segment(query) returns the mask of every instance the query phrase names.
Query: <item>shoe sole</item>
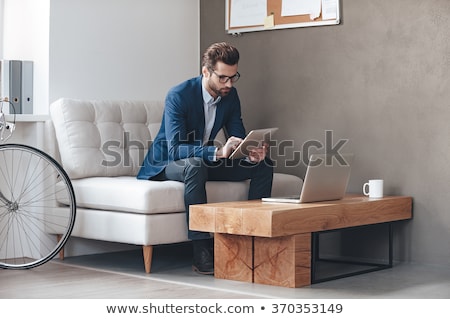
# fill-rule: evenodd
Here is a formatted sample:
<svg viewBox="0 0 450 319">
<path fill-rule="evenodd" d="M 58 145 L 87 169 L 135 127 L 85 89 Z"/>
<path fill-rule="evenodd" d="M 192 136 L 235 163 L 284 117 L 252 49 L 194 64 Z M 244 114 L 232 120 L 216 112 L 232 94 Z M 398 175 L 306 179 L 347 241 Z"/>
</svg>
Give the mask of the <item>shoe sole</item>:
<svg viewBox="0 0 450 319">
<path fill-rule="evenodd" d="M 202 271 L 195 266 L 193 264 L 192 269 L 193 271 L 199 274 L 206 275 L 214 275 L 214 271 L 209 272 L 207 271 Z"/>
</svg>

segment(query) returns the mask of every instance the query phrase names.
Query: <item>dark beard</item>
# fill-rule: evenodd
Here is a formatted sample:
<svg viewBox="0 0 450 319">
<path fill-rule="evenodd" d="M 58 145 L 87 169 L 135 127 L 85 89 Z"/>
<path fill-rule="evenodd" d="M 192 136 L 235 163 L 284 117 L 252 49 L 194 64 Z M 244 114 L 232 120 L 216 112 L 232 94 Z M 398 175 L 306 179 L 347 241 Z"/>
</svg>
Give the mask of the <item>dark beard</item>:
<svg viewBox="0 0 450 319">
<path fill-rule="evenodd" d="M 231 89 L 218 89 L 215 85 L 211 80 L 208 80 L 208 85 L 211 90 L 217 95 L 215 96 L 219 96 L 223 97 L 229 94 L 230 90 Z"/>
</svg>

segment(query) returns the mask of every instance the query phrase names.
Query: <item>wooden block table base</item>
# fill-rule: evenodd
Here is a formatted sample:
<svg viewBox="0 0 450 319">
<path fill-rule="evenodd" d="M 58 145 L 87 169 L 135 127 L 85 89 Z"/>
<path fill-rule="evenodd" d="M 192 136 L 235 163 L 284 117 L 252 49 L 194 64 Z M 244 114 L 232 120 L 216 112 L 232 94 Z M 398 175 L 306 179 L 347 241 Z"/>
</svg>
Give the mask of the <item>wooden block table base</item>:
<svg viewBox="0 0 450 319">
<path fill-rule="evenodd" d="M 312 258 L 311 243 L 313 233 L 359 226 L 393 222 L 412 218 L 412 198 L 405 196 L 388 196 L 378 199 L 371 199 L 365 196 L 348 194 L 343 200 L 302 204 L 265 203 L 260 200 L 190 205 L 190 229 L 194 230 L 215 233 L 215 277 L 218 278 L 289 287 L 300 287 L 311 284 L 311 262 Z"/>
<path fill-rule="evenodd" d="M 214 275 L 216 278 L 242 281 L 247 282 L 253 282 L 253 238 L 249 236 L 222 234 L 216 233 L 214 236 Z"/>
<path fill-rule="evenodd" d="M 288 287 L 292 288 L 306 286 L 311 284 L 311 233 L 272 238 L 255 237 L 215 233 L 215 277 L 217 278 L 272 285 Z"/>
</svg>

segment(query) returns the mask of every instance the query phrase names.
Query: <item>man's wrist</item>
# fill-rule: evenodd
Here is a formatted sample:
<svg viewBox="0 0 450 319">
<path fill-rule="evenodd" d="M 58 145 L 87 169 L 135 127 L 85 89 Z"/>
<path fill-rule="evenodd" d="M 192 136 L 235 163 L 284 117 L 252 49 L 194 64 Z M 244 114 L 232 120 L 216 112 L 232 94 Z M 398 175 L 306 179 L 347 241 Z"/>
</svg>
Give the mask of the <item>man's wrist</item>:
<svg viewBox="0 0 450 319">
<path fill-rule="evenodd" d="M 224 148 L 222 147 L 216 147 L 216 150 L 214 154 L 214 157 L 216 161 L 222 158 L 223 158 L 227 157 L 225 156 L 223 150 L 224 152 Z"/>
<path fill-rule="evenodd" d="M 217 161 L 218 157 L 218 153 L 220 148 L 218 147 L 216 147 L 214 152 L 213 155 L 213 162 Z"/>
</svg>

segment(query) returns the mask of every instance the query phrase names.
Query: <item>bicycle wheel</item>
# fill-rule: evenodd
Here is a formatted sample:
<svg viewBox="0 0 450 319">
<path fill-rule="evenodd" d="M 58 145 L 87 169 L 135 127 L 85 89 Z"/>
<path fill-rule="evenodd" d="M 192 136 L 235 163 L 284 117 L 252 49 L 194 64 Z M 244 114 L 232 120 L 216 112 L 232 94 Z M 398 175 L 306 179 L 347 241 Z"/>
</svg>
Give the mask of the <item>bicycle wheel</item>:
<svg viewBox="0 0 450 319">
<path fill-rule="evenodd" d="M 59 163 L 47 154 L 35 148 L 19 144 L 0 145 L 0 268 L 13 269 L 29 269 L 43 264 L 55 257 L 67 241 L 72 231 L 75 220 L 76 210 L 76 203 L 73 188 L 68 176 Z"/>
</svg>

